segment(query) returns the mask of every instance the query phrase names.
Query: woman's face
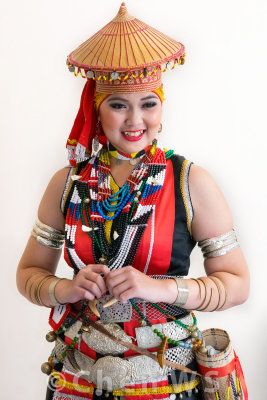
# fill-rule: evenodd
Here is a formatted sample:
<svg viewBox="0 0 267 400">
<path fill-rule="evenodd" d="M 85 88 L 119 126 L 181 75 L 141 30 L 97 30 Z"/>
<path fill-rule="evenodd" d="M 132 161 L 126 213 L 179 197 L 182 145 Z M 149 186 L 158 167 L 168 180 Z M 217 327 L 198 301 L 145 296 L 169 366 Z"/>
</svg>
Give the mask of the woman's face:
<svg viewBox="0 0 267 400">
<path fill-rule="evenodd" d="M 140 151 L 150 144 L 158 132 L 161 123 L 162 107 L 159 97 L 154 92 L 137 92 L 139 93 L 121 94 L 113 94 L 106 98 L 102 103 L 99 110 L 99 115 L 104 133 L 116 149 L 127 154 Z"/>
</svg>

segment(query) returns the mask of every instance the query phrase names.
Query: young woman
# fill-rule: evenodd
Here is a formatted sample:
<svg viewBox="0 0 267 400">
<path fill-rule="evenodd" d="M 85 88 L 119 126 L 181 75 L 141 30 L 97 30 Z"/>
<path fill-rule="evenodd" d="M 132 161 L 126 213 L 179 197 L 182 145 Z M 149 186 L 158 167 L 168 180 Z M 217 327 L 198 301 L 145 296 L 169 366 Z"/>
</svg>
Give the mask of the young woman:
<svg viewBox="0 0 267 400">
<path fill-rule="evenodd" d="M 164 399 L 175 396 L 193 399 L 200 398 L 198 390 L 199 378 L 188 371 L 196 370 L 194 350 L 205 351 L 195 318 L 188 310 L 213 311 L 226 309 L 242 303 L 247 299 L 249 290 L 249 275 L 246 263 L 234 232 L 231 213 L 222 194 L 208 172 L 171 151 L 157 147 L 156 137 L 161 131 L 163 94 L 160 68 L 154 68 L 152 63 L 145 69 L 138 64 L 129 79 L 127 70 L 114 76 L 114 64 L 101 70 L 88 61 L 89 68 L 85 69 L 85 54 L 91 54 L 90 40 L 74 52 L 68 58 L 70 70 L 83 67 L 88 79 L 82 95 L 80 108 L 68 141 L 69 157 L 73 166 L 58 171 L 50 181 L 38 208 L 38 218 L 19 265 L 17 275 L 18 290 L 33 303 L 53 308 L 49 319 L 55 333 L 48 335 L 48 340 L 56 340 L 56 346 L 43 370 L 55 377 L 55 390 L 48 388 L 47 399 L 64 399 L 120 396 Z M 190 254 L 197 241 L 205 257 L 204 266 L 206 275 L 197 279 L 181 279 L 188 274 Z M 60 255 L 60 248 L 65 239 L 65 260 L 75 270 L 73 279 L 58 279 L 55 275 Z M 122 26 L 136 20 L 128 14 L 124 2 L 111 24 Z M 172 58 L 178 64 L 183 62 L 183 46 L 175 42 L 179 49 L 172 49 Z M 166 37 L 159 38 L 153 31 L 153 42 L 167 43 Z M 144 353 L 146 349 L 157 354 L 157 361 Z M 160 65 L 161 58 L 154 60 L 154 65 Z M 142 31 L 147 40 L 149 31 Z M 176 367 L 167 363 L 163 360 L 176 363 Z M 83 62 L 75 60 L 82 54 Z M 126 44 L 129 58 L 130 43 Z M 99 149 L 99 140 L 103 147 Z"/>
</svg>

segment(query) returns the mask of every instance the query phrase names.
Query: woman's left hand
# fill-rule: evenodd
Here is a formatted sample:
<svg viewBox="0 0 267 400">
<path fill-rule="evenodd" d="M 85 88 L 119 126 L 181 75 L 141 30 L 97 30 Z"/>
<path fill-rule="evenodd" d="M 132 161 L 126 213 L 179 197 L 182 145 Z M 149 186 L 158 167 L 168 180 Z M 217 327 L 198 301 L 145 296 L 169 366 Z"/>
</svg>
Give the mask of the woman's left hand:
<svg viewBox="0 0 267 400">
<path fill-rule="evenodd" d="M 126 303 L 130 298 L 138 298 L 152 302 L 161 302 L 159 301 L 170 302 L 168 298 L 176 298 L 175 289 L 177 293 L 177 285 L 173 279 L 168 279 L 164 280 L 154 279 L 148 276 L 131 266 L 127 266 L 110 272 L 106 277 L 106 285 L 109 291 L 109 293 L 122 303 Z"/>
</svg>

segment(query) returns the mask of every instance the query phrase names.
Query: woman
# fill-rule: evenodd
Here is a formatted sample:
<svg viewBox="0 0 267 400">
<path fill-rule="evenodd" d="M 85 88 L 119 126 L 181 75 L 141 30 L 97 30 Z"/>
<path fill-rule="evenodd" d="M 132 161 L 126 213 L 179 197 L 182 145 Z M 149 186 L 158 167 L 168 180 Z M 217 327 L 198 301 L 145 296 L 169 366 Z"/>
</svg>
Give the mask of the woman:
<svg viewBox="0 0 267 400">
<path fill-rule="evenodd" d="M 174 60 L 173 68 L 184 61 L 184 46 L 130 16 L 123 2 L 119 12 L 112 21 L 68 57 L 69 70 L 88 77 L 82 96 L 80 108 L 67 144 L 71 166 L 58 171 L 50 181 L 38 209 L 38 218 L 18 268 L 17 283 L 19 291 L 33 303 L 53 308 L 50 317 L 50 323 L 56 334 L 50 333 L 46 339 L 56 341 L 56 346 L 43 370 L 56 378 L 54 390 L 48 389 L 47 398 L 64 399 L 118 396 L 148 398 L 200 398 L 198 390 L 199 378 L 193 372 L 196 368 L 193 350 L 206 351 L 194 317 L 187 310 L 213 311 L 226 309 L 242 303 L 247 299 L 249 288 L 249 276 L 248 269 L 234 232 L 231 214 L 224 198 L 213 180 L 206 171 L 170 151 L 157 147 L 156 136 L 161 130 L 161 117 L 163 98 L 161 75 L 163 59 L 167 60 L 167 67 Z M 197 241 L 205 257 L 204 265 L 207 276 L 196 279 L 180 279 L 188 274 L 190 254 Z M 74 280 L 54 278 L 65 231 L 65 259 L 74 270 Z M 156 359 L 151 358 L 146 349 L 157 353 Z M 142 58 L 150 58 L 146 68 Z"/>
</svg>

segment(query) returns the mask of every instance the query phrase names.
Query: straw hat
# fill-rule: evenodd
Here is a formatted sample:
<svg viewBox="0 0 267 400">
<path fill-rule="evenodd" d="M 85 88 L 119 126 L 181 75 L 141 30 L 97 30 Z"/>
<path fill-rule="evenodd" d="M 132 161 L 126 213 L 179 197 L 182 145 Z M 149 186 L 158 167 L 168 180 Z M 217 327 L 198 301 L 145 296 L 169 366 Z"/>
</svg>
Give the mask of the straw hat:
<svg viewBox="0 0 267 400">
<path fill-rule="evenodd" d="M 126 91 L 126 86 L 129 91 L 152 90 L 161 86 L 161 73 L 169 69 L 173 69 L 176 65 L 184 63 L 185 52 L 184 45 L 167 36 L 134 17 L 128 13 L 125 3 L 123 1 L 116 16 L 106 25 L 76 49 L 70 53 L 67 59 L 67 63 L 69 70 L 77 76 L 79 73 L 82 77 L 96 80 L 96 87 L 97 91 L 109 93 L 114 91 L 114 86 L 117 91 Z M 140 88 L 145 84 L 146 87 Z"/>
</svg>

